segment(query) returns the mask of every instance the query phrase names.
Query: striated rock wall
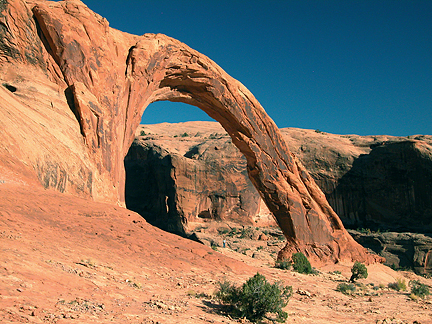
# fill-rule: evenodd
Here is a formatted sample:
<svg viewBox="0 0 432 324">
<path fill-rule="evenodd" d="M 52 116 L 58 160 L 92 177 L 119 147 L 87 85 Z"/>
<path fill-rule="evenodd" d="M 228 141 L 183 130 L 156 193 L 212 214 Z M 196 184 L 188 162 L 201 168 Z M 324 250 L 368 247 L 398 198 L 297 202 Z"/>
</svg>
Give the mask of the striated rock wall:
<svg viewBox="0 0 432 324">
<path fill-rule="evenodd" d="M 432 273 L 432 237 L 414 233 L 397 233 L 393 232 L 383 233 L 363 233 L 352 230 L 348 231 L 358 242 L 386 259 L 385 264 L 396 269 L 411 269 L 418 273 Z"/>
<path fill-rule="evenodd" d="M 368 228 L 373 230 L 408 231 L 413 232 L 428 233 L 432 232 L 432 135 L 417 135 L 405 137 L 381 136 L 335 135 L 314 131 L 291 129 L 281 129 L 284 138 L 298 158 L 302 161 L 325 194 L 331 206 L 341 218 L 345 226 L 352 228 Z"/>
<path fill-rule="evenodd" d="M 153 125 L 138 129 L 138 135 L 142 132 L 147 135 L 138 136 L 132 145 L 125 159 L 126 177 L 126 204 L 128 208 L 138 212 L 153 224 L 170 231 L 179 232 L 187 231 L 191 223 L 213 221 L 233 221 L 240 224 L 261 226 L 277 224 L 248 177 L 245 158 L 232 143 L 231 139 L 218 123 L 210 122 L 189 123 Z"/>
<path fill-rule="evenodd" d="M 246 158 L 248 175 L 289 241 L 279 257 L 289 257 L 292 252 L 302 251 L 314 262 L 337 262 L 341 260 L 358 260 L 364 262 L 373 262 L 377 260 L 350 237 L 339 218 L 328 203 L 324 195 L 306 169 L 290 151 L 276 126 L 253 95 L 238 81 L 232 78 L 213 61 L 179 41 L 160 34 L 131 35 L 110 28 L 107 20 L 88 9 L 80 0 L 70 0 L 57 2 L 39 1 L 6 0 L 1 2 L 0 80 L 3 85 L 0 117 L 7 126 L 0 136 L 1 143 L 2 177 L 8 180 L 12 178 L 68 193 L 90 197 L 97 200 L 124 204 L 125 180 L 124 159 L 132 143 L 143 112 L 150 103 L 162 100 L 179 101 L 199 107 L 223 126 L 236 146 Z"/>
<path fill-rule="evenodd" d="M 285 140 L 309 171 L 326 196 L 331 205 L 341 218 L 346 227 L 419 232 L 432 232 L 432 217 L 431 213 L 432 195 L 432 136 L 413 136 L 409 137 L 336 135 L 316 131 L 291 128 L 284 128 L 281 132 Z M 187 222 L 199 221 L 206 214 L 211 219 L 229 219 L 241 223 L 262 225 L 271 223 L 271 216 L 247 176 L 245 159 L 235 147 L 218 123 L 205 122 L 190 122 L 177 124 L 141 125 L 137 135 L 143 131 L 146 135 L 137 137 L 136 145 L 132 146 L 126 161 L 126 166 L 138 163 L 131 153 L 137 149 L 156 152 L 165 159 L 170 158 L 171 164 L 170 182 L 178 194 L 175 201 L 178 212 L 171 215 L 184 220 L 177 223 L 182 229 L 187 227 Z M 142 202 L 146 200 L 139 197 L 135 188 L 150 188 L 155 193 L 154 185 L 144 180 L 139 184 L 130 182 L 127 194 L 134 195 L 135 199 L 130 198 L 128 206 L 134 210 L 146 213 L 145 209 L 136 210 L 133 201 Z M 152 211 L 145 215 L 157 218 L 160 213 L 154 205 Z M 152 170 L 156 170 L 162 166 L 156 160 L 152 160 Z M 137 178 L 136 173 L 129 177 L 135 182 Z M 156 189 L 163 198 L 165 193 Z M 144 163 L 141 155 L 139 163 Z"/>
</svg>

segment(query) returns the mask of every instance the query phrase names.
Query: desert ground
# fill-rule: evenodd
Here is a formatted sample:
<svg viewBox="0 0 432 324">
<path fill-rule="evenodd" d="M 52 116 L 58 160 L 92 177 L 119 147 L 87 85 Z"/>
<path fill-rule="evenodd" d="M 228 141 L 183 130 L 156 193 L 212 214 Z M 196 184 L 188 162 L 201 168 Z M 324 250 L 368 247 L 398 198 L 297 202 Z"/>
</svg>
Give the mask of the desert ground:
<svg viewBox="0 0 432 324">
<path fill-rule="evenodd" d="M 395 271 L 380 264 L 368 265 L 369 278 L 359 280 L 358 294 L 345 295 L 335 290 L 339 283 L 348 281 L 352 264 L 338 264 L 321 267 L 315 276 L 274 268 L 275 247 L 283 243 L 277 236 L 258 239 L 232 235 L 214 225 L 208 227 L 200 225 L 201 236 L 215 242 L 213 248 L 160 230 L 149 225 L 137 214 L 121 207 L 86 200 L 49 190 L 34 188 L 22 184 L 2 183 L 0 189 L 0 323 L 247 323 L 247 320 L 232 318 L 213 296 L 218 281 L 228 280 L 239 285 L 258 272 L 264 275 L 271 282 L 281 281 L 285 285 L 292 285 L 294 293 L 285 309 L 288 314 L 287 323 L 432 323 L 432 302 L 430 297 L 423 299 L 411 299 L 409 290 L 398 292 L 386 287 L 400 278 L 407 281 L 416 279 L 432 287 L 432 281 L 409 272 Z M 226 247 L 220 244 L 226 239 Z"/>
</svg>

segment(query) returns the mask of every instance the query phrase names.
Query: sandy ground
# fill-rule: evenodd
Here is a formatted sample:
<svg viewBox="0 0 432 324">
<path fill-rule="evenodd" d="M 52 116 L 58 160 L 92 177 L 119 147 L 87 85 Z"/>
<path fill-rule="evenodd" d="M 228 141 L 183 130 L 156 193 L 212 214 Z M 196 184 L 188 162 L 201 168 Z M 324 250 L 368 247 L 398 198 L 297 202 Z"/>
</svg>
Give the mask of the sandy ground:
<svg viewBox="0 0 432 324">
<path fill-rule="evenodd" d="M 369 278 L 360 280 L 366 289 L 361 295 L 348 296 L 336 291 L 336 285 L 349 279 L 351 264 L 340 264 L 319 268 L 319 275 L 305 275 L 274 268 L 271 261 L 252 257 L 228 247 L 218 247 L 216 251 L 206 246 L 159 230 L 149 225 L 137 214 L 126 209 L 60 194 L 52 191 L 4 183 L 0 185 L 0 323 L 236 323 L 245 321 L 231 318 L 223 313 L 219 303 L 212 298 L 217 282 L 225 279 L 240 284 L 259 271 L 271 282 L 279 281 L 292 286 L 295 292 L 285 310 L 289 314 L 288 323 L 432 323 L 432 302 L 430 298 L 413 301 L 407 292 L 397 292 L 384 287 L 398 278 L 417 279 L 432 287 L 432 280 L 419 277 L 409 272 L 396 272 L 382 265 L 368 266 Z"/>
</svg>

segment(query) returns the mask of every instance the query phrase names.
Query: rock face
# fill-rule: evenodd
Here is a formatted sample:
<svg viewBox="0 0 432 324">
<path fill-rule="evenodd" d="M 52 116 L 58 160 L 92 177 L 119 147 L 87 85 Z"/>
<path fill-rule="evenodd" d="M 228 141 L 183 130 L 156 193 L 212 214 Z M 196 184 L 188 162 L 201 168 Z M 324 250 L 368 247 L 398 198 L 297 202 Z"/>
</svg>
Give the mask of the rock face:
<svg viewBox="0 0 432 324">
<path fill-rule="evenodd" d="M 168 231 L 185 233 L 190 228 L 191 223 L 213 221 L 233 221 L 240 224 L 257 226 L 276 225 L 274 218 L 265 206 L 260 196 L 248 177 L 245 158 L 233 144 L 230 137 L 217 122 L 188 122 L 176 124 L 149 125 L 138 128 L 138 136 L 132 145 L 125 159 L 126 177 L 126 204 L 128 208 L 139 213 L 151 223 Z"/>
<path fill-rule="evenodd" d="M 332 207 L 340 216 L 346 227 L 379 230 L 421 232 L 425 233 L 432 232 L 431 206 L 432 202 L 432 136 L 413 136 L 409 137 L 338 135 L 328 134 L 317 131 L 291 128 L 285 128 L 280 130 L 286 141 L 323 191 Z M 137 140 L 131 148 L 125 164 L 127 171 L 131 166 L 144 168 L 146 157 L 136 155 L 136 150 L 151 151 L 160 157 L 152 162 L 152 170 L 158 170 L 162 165 L 157 159 L 171 160 L 170 171 L 166 172 L 177 198 L 173 200 L 176 212 L 170 215 L 176 219 L 180 229 L 187 228 L 187 224 L 201 219 L 200 213 L 209 208 L 211 219 L 228 219 L 247 224 L 265 225 L 271 222 L 269 213 L 256 190 L 252 186 L 244 169 L 245 159 L 231 142 L 228 136 L 218 123 L 189 122 L 177 124 L 141 125 L 137 133 Z M 165 200 L 167 186 L 159 187 L 143 179 L 139 179 L 136 172 L 127 177 L 132 181 L 127 181 L 128 207 L 148 217 L 156 218 L 167 208 L 163 205 L 160 212 L 154 204 L 151 211 L 144 206 L 134 207 L 146 201 L 139 190 L 159 195 L 161 200 Z M 199 171 L 200 176 L 192 179 L 186 175 L 192 171 L 192 175 Z M 142 131 L 146 136 L 139 136 Z"/>
<path fill-rule="evenodd" d="M 134 139 L 134 134 L 145 108 L 152 102 L 163 100 L 179 101 L 199 107 L 222 125 L 246 159 L 248 175 L 289 240 L 280 257 L 290 256 L 292 252 L 301 251 L 317 262 L 334 262 L 354 259 L 365 262 L 372 262 L 376 260 L 351 238 L 316 183 L 296 157 L 290 152 L 274 122 L 270 119 L 254 96 L 239 82 L 231 77 L 210 59 L 176 40 L 163 35 L 146 34 L 142 36 L 131 35 L 112 29 L 104 18 L 94 13 L 79 0 L 58 2 L 7 0 L 1 2 L 1 41 L 0 48 L 2 85 L 1 121 L 7 125 L 0 138 L 2 145 L 1 158 L 5 174 L 19 174 L 15 178 L 31 181 L 69 193 L 92 197 L 97 200 L 124 203 L 125 175 L 123 161 Z M 20 145 L 24 138 L 33 136 L 32 144 Z M 22 125 L 30 125 L 30 129 L 23 129 Z"/>
<path fill-rule="evenodd" d="M 287 128 L 281 130 L 285 140 L 296 155 L 306 167 L 325 194 L 330 204 L 341 218 L 345 226 L 352 228 L 368 228 L 374 230 L 383 230 L 428 233 L 432 233 L 432 135 L 421 135 L 405 137 L 381 136 L 335 135 L 314 131 Z"/>
<path fill-rule="evenodd" d="M 396 233 L 392 232 L 384 233 L 361 233 L 356 231 L 350 230 L 350 234 L 355 238 L 357 242 L 370 249 L 386 259 L 385 264 L 394 268 L 413 269 L 418 273 L 432 273 L 432 237 L 423 235 L 424 234 L 406 233 Z"/>
</svg>

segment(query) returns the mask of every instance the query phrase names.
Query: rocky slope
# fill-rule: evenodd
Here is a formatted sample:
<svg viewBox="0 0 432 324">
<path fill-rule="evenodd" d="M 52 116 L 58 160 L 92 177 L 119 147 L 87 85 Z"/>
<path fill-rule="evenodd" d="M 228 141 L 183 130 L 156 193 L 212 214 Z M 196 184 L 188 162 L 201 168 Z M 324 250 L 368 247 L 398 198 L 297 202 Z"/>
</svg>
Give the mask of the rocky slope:
<svg viewBox="0 0 432 324">
<path fill-rule="evenodd" d="M 246 161 L 219 124 L 214 122 L 188 122 L 176 124 L 141 125 L 136 134 L 137 138 L 125 160 L 127 174 L 127 203 L 130 208 L 139 212 L 153 223 L 168 210 L 172 213 L 161 222 L 165 224 L 171 219 L 177 219 L 179 228 L 187 228 L 189 222 L 199 222 L 207 219 L 222 220 L 227 219 L 260 226 L 271 223 L 271 216 L 260 198 L 259 194 L 251 184 L 246 172 Z M 374 230 L 395 230 L 409 232 L 432 232 L 432 136 L 415 136 L 409 137 L 338 135 L 323 133 L 318 131 L 286 128 L 281 130 L 284 139 L 305 166 L 325 194 L 332 207 L 340 216 L 345 226 L 353 228 L 368 228 Z M 160 173 L 164 173 L 164 180 L 154 178 Z M 147 199 L 148 194 L 155 198 Z M 166 202 L 171 204 L 168 209 Z"/>
<path fill-rule="evenodd" d="M 124 205 L 125 172 L 123 164 L 143 112 L 150 103 L 162 100 L 178 101 L 197 106 L 220 123 L 246 158 L 249 177 L 271 211 L 288 240 L 281 257 L 290 256 L 293 251 L 302 251 L 317 262 L 337 262 L 344 259 L 376 262 L 375 258 L 353 240 L 311 176 L 289 149 L 276 126 L 253 95 L 238 81 L 231 77 L 210 59 L 177 40 L 158 34 L 132 35 L 110 28 L 106 19 L 93 12 L 80 0 L 53 1 L 21 0 L 0 1 L 0 75 L 1 91 L 0 112 L 2 131 L 0 135 L 1 180 L 31 184 L 101 201 Z"/>
<path fill-rule="evenodd" d="M 410 290 L 398 292 L 387 287 L 398 280 L 418 280 L 432 288 L 432 280 L 407 272 L 397 272 L 381 264 L 368 265 L 369 278 L 360 280 L 355 295 L 345 295 L 335 290 L 338 285 L 349 280 L 352 263 L 342 263 L 321 267 L 319 275 L 306 275 L 274 268 L 274 258 L 263 258 L 266 252 L 276 251 L 272 245 L 275 239 L 253 240 L 241 233 L 233 235 L 209 226 L 202 226 L 201 233 L 216 242 L 227 241 L 227 248 L 218 247 L 216 251 L 204 245 L 162 231 L 148 224 L 137 214 L 120 207 L 79 198 L 47 189 L 33 188 L 31 196 L 26 185 L 0 183 L 0 323 L 86 323 L 201 324 L 208 323 L 223 324 L 248 323 L 243 320 L 229 317 L 213 297 L 218 281 L 228 280 L 240 285 L 259 271 L 272 283 L 277 281 L 293 286 L 294 295 L 284 309 L 288 314 L 287 322 L 327 324 L 334 323 L 390 323 L 395 324 L 430 323 L 432 310 L 431 299 L 410 299 Z"/>
</svg>

